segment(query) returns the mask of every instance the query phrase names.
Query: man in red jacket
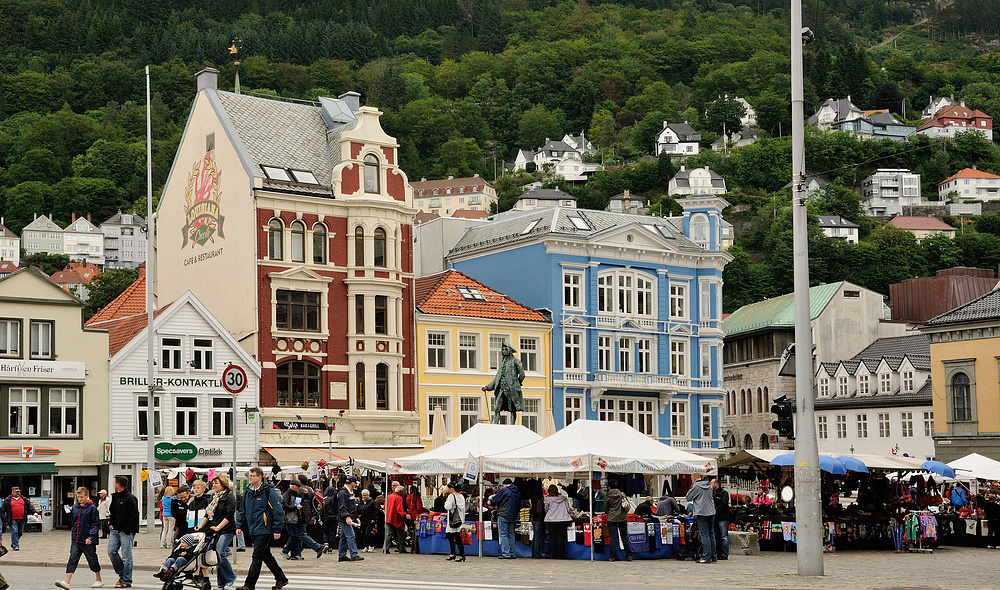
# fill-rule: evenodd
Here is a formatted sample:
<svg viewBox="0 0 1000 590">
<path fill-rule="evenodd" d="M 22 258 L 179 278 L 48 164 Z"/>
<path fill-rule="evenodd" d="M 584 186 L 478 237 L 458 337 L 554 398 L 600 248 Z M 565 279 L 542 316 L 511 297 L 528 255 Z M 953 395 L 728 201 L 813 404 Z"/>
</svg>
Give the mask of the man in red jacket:
<svg viewBox="0 0 1000 590">
<path fill-rule="evenodd" d="M 397 484 L 392 493 L 388 495 L 385 505 L 385 515 L 386 529 L 383 549 L 383 553 L 388 554 L 390 545 L 390 539 L 395 538 L 399 553 L 407 553 L 405 546 L 405 534 L 407 514 L 404 505 L 404 499 L 405 487 Z"/>
</svg>

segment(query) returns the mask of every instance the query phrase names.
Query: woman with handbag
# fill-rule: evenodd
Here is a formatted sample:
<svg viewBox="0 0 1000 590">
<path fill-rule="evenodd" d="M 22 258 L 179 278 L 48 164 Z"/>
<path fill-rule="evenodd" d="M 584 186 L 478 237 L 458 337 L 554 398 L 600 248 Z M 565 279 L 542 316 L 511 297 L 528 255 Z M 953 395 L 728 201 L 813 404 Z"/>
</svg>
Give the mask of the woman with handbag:
<svg viewBox="0 0 1000 590">
<path fill-rule="evenodd" d="M 215 538 L 215 548 L 218 554 L 218 565 L 215 567 L 219 589 L 234 585 L 237 578 L 227 557 L 227 553 L 236 531 L 235 518 L 236 500 L 227 475 L 219 474 L 212 479 L 212 486 L 214 493 L 205 510 L 205 515 L 197 529 L 205 532 Z"/>
<path fill-rule="evenodd" d="M 464 545 L 461 538 L 461 528 L 464 523 L 464 518 L 466 511 L 466 504 L 464 496 L 457 488 L 456 484 L 452 482 L 447 485 L 445 507 L 448 517 L 448 523 L 446 529 L 446 536 L 449 542 L 450 550 L 449 561 L 464 562 L 466 559 L 464 551 Z M 460 556 L 456 557 L 456 545 Z"/>
</svg>

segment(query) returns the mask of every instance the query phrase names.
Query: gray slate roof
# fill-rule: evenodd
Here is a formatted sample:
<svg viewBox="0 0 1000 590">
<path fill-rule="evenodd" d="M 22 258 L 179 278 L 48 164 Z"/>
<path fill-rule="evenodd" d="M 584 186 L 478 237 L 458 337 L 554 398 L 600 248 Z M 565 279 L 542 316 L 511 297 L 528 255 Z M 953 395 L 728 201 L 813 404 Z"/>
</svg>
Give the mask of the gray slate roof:
<svg viewBox="0 0 1000 590">
<path fill-rule="evenodd" d="M 847 118 L 850 113 L 854 112 L 861 113 L 862 117 L 865 113 L 848 99 L 834 99 L 830 98 L 823 102 L 817 112 L 824 106 L 829 106 L 836 111 L 836 118 L 835 122 L 840 122 Z M 818 122 L 817 113 L 809 117 L 808 122 L 814 124 Z"/>
<path fill-rule="evenodd" d="M 678 187 L 690 187 L 690 177 L 692 170 L 690 169 L 685 169 L 677 172 L 674 178 Z M 709 170 L 710 178 L 713 188 L 725 188 L 725 181 L 722 176 L 710 169 Z"/>
<path fill-rule="evenodd" d="M 686 123 L 675 123 L 673 124 L 669 124 L 665 127 L 672 130 L 677 135 L 679 140 L 683 142 L 700 141 L 702 135 L 689 125 Z"/>
<path fill-rule="evenodd" d="M 663 218 L 641 215 L 557 207 L 510 215 L 494 216 L 491 222 L 469 228 L 448 254 L 448 258 L 521 243 L 531 242 L 547 236 L 567 236 L 587 238 L 613 228 L 631 225 L 648 226 L 662 238 L 671 239 L 677 250 L 685 252 L 704 252 L 703 248 L 686 238 L 670 218 Z M 568 217 L 580 217 L 591 229 L 578 229 Z M 536 221 L 528 233 L 523 232 Z M 674 218 L 682 222 L 682 218 Z"/>
<path fill-rule="evenodd" d="M 1000 290 L 995 289 L 967 303 L 924 322 L 924 326 L 940 326 L 1000 319 Z"/>
<path fill-rule="evenodd" d="M 832 227 L 860 228 L 858 225 L 838 215 L 819 215 L 819 227 L 823 228 Z"/>
<path fill-rule="evenodd" d="M 329 187 L 331 183 L 330 168 L 340 163 L 339 146 L 332 150 L 327 149 L 327 125 L 324 121 L 321 108 L 313 105 L 300 104 L 218 91 L 219 101 L 241 140 L 245 149 L 259 174 L 261 165 L 311 171 L 320 184 Z M 357 122 L 334 129 L 329 135 L 330 145 L 337 145 L 342 131 L 353 126 Z M 298 190 L 305 185 L 297 183 L 282 183 L 276 186 L 294 187 Z"/>
<path fill-rule="evenodd" d="M 116 214 L 104 221 L 101 225 L 110 224 L 115 225 L 119 225 L 122 223 L 121 219 L 123 215 L 130 215 L 128 214 L 123 214 L 120 210 Z M 130 214 L 132 217 L 132 225 L 145 225 L 145 217 L 135 214 Z"/>
<path fill-rule="evenodd" d="M 577 201 L 576 197 L 570 194 L 557 189 L 547 189 L 535 188 L 522 193 L 517 200 L 526 199 L 549 200 L 570 200 Z"/>
<path fill-rule="evenodd" d="M 541 151 L 572 152 L 577 152 L 580 151 L 560 140 L 550 140 L 538 150 Z"/>
<path fill-rule="evenodd" d="M 929 356 L 929 339 L 923 333 L 903 336 L 882 338 L 876 340 L 852 358 L 856 359 L 867 358 L 880 358 L 884 356 L 920 355 Z"/>
</svg>

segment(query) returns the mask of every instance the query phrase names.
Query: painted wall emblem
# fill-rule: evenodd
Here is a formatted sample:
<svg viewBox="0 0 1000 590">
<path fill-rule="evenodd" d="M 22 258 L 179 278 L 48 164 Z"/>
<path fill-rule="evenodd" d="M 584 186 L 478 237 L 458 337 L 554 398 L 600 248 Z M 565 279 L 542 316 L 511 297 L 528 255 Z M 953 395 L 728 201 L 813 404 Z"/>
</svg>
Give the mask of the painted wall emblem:
<svg viewBox="0 0 1000 590">
<path fill-rule="evenodd" d="M 225 218 L 220 214 L 221 190 L 221 173 L 210 153 L 206 151 L 205 158 L 193 165 L 185 192 L 185 204 L 184 208 L 186 225 L 182 229 L 184 237 L 181 249 L 187 246 L 189 240 L 194 243 L 203 246 L 210 241 L 214 243 L 216 235 L 224 240 L 223 223 Z"/>
</svg>

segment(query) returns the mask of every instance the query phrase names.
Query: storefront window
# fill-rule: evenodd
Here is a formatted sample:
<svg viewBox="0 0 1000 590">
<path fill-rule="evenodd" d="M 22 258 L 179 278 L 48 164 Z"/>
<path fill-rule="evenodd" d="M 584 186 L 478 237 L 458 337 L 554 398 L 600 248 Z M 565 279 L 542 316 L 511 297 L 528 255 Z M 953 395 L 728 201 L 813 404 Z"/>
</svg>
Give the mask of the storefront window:
<svg viewBox="0 0 1000 590">
<path fill-rule="evenodd" d="M 280 365 L 277 369 L 277 378 L 278 406 L 299 406 L 318 407 L 320 394 L 319 368 L 312 364 L 300 361 L 294 361 Z"/>
<path fill-rule="evenodd" d="M 40 389 L 34 388 L 13 388 L 9 389 L 10 419 L 10 436 L 38 436 L 39 407 Z"/>
<path fill-rule="evenodd" d="M 79 391 L 75 389 L 49 389 L 49 432 L 51 436 L 70 435 L 76 435 L 78 431 L 78 411 Z"/>
</svg>

